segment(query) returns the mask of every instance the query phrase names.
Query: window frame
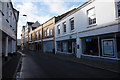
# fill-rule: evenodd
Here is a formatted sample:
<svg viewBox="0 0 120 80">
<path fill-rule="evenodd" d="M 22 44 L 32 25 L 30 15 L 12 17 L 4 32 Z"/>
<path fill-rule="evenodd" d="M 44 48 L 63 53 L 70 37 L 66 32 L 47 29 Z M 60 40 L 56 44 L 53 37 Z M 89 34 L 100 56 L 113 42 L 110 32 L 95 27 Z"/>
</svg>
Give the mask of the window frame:
<svg viewBox="0 0 120 80">
<path fill-rule="evenodd" d="M 57 28 L 58 34 L 60 34 L 60 25 L 58 25 Z"/>
<path fill-rule="evenodd" d="M 75 27 L 74 27 L 74 17 L 73 17 L 70 19 L 70 30 L 73 31 Z M 73 24 L 72 24 L 72 21 L 73 21 Z M 73 26 L 72 25 L 73 25 Z M 72 28 L 73 27 L 73 28 Z"/>
<path fill-rule="evenodd" d="M 44 34 L 46 38 L 46 30 L 44 33 Z"/>
<path fill-rule="evenodd" d="M 50 35 L 52 35 L 52 28 L 50 31 Z"/>
<path fill-rule="evenodd" d="M 117 17 L 120 18 L 120 14 L 118 6 L 120 7 L 120 1 L 119 1 L 115 4 L 117 4 Z"/>
<path fill-rule="evenodd" d="M 39 31 L 39 40 L 41 37 L 41 31 Z"/>
<path fill-rule="evenodd" d="M 66 22 L 63 22 L 63 32 L 66 33 Z"/>
<path fill-rule="evenodd" d="M 49 36 L 49 28 L 47 28 L 46 31 L 46 36 Z"/>
<path fill-rule="evenodd" d="M 96 24 L 96 18 L 95 7 L 93 7 L 87 10 L 88 22 L 89 25 L 92 25 Z M 89 17 L 89 11 L 91 10 L 94 9 L 94 14 L 93 14 Z M 89 18 L 92 16 L 94 16 L 94 19 Z"/>
</svg>

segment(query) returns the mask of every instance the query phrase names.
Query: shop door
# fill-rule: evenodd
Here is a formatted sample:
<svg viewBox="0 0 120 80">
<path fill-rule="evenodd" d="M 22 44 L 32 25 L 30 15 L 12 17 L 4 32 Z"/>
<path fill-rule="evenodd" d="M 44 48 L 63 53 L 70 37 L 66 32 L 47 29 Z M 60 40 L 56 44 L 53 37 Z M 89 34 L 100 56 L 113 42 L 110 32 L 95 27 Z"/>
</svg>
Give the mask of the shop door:
<svg viewBox="0 0 120 80">
<path fill-rule="evenodd" d="M 115 57 L 115 40 L 113 39 L 103 39 L 102 42 L 102 56 L 111 57 Z"/>
<path fill-rule="evenodd" d="M 72 42 L 72 53 L 75 54 L 76 52 L 76 42 Z"/>
</svg>

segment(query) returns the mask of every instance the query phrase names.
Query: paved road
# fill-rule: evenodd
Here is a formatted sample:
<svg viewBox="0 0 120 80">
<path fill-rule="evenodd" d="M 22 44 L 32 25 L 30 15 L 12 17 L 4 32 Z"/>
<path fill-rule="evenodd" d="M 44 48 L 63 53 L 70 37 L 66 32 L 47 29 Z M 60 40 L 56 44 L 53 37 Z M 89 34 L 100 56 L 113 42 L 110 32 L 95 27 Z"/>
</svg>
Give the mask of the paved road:
<svg viewBox="0 0 120 80">
<path fill-rule="evenodd" d="M 63 59 L 59 58 L 58 57 L 46 54 L 34 53 L 29 53 L 25 52 L 24 54 L 26 54 L 24 58 L 23 59 L 22 69 L 21 78 L 117 78 L 120 76 L 116 73 L 105 70 L 100 69 L 91 67 L 83 64 L 77 63 Z"/>
</svg>

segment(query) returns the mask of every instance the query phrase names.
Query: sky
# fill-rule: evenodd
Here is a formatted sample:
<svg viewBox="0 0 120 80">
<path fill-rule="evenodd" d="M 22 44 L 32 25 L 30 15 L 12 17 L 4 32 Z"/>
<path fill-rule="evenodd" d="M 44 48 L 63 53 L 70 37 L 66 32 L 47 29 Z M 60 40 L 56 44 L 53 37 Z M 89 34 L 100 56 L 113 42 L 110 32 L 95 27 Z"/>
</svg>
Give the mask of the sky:
<svg viewBox="0 0 120 80">
<path fill-rule="evenodd" d="M 22 27 L 22 26 L 26 25 L 26 22 L 34 22 L 38 21 L 41 24 L 45 22 L 54 16 L 57 16 L 62 14 L 68 11 L 81 5 L 87 1 L 89 0 L 33 0 L 35 1 L 31 0 L 12 0 L 13 6 L 16 9 L 20 12 L 19 14 L 18 29 L 17 27 L 18 34 L 17 38 L 20 39 L 21 39 Z M 25 15 L 23 14 L 27 15 L 26 17 L 22 15 Z"/>
</svg>

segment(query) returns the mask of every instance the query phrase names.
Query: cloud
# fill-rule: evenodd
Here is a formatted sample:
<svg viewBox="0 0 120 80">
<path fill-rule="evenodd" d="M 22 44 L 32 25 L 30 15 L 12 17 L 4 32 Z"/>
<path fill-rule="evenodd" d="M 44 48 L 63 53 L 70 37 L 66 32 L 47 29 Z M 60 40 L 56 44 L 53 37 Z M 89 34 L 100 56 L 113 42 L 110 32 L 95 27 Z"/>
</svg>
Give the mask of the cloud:
<svg viewBox="0 0 120 80">
<path fill-rule="evenodd" d="M 27 20 L 28 21 L 31 22 L 36 22 L 36 21 L 40 22 L 40 24 L 44 23 L 45 22 L 51 18 L 52 17 L 56 15 L 56 16 L 59 15 L 60 15 L 78 6 L 73 5 L 71 2 L 66 2 L 69 0 L 41 0 L 37 2 L 32 1 L 34 0 L 30 1 L 30 0 L 29 1 L 25 0 L 20 0 L 20 2 L 14 2 L 13 4 L 14 6 L 20 13 L 18 25 L 18 37 L 20 40 L 21 36 L 20 36 L 21 34 L 22 26 L 26 25 Z M 28 17 L 21 16 L 24 14 L 28 15 L 26 16 Z M 70 6 L 71 3 L 73 6 Z"/>
<path fill-rule="evenodd" d="M 19 15 L 20 19 L 19 17 L 18 28 L 18 37 L 16 37 L 20 39 L 21 37 L 21 33 L 22 27 L 24 24 L 25 26 L 27 21 L 32 22 L 36 22 L 36 21 L 40 22 L 41 25 L 43 23 L 52 17 L 48 15 L 43 16 L 37 15 L 41 13 L 39 13 L 40 8 L 39 10 L 38 8 L 34 3 L 30 2 L 25 3 L 25 2 L 20 3 L 22 4 L 18 4 L 14 7 L 16 7 L 16 9 L 20 11 L 20 17 Z M 26 14 L 28 16 L 25 17 L 22 15 Z"/>
</svg>

